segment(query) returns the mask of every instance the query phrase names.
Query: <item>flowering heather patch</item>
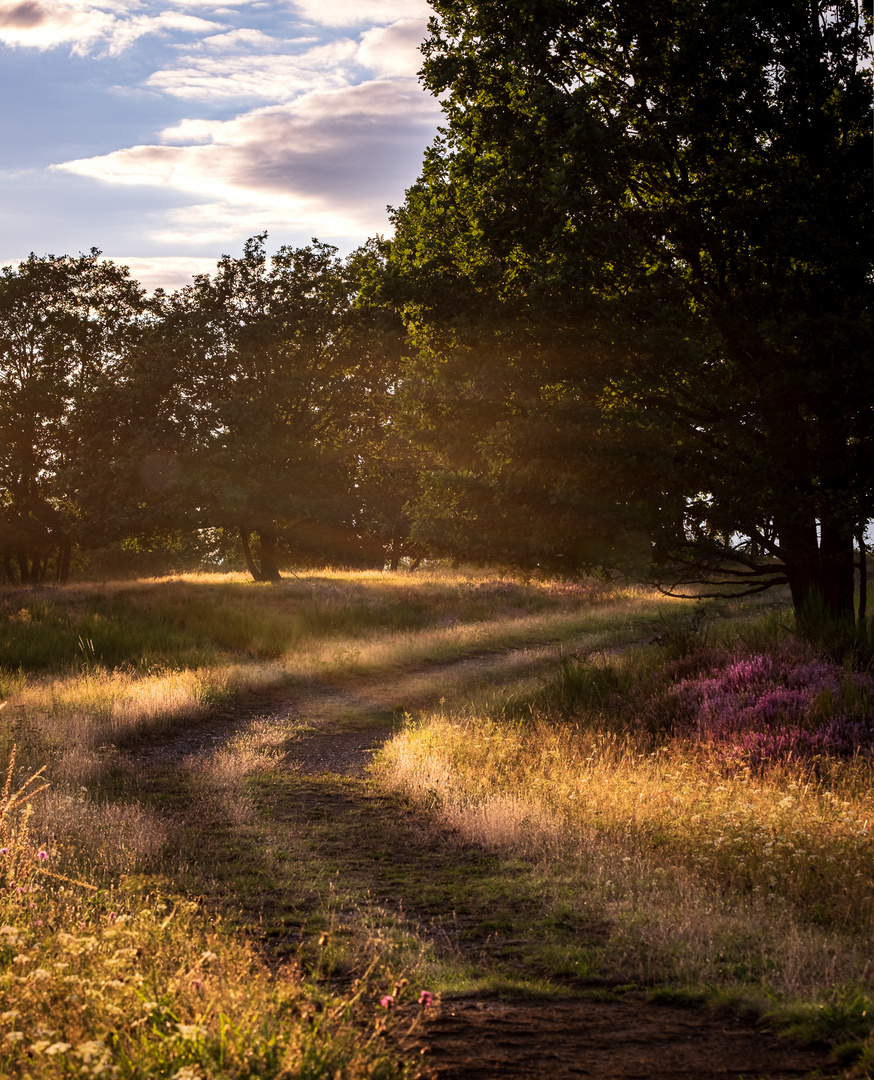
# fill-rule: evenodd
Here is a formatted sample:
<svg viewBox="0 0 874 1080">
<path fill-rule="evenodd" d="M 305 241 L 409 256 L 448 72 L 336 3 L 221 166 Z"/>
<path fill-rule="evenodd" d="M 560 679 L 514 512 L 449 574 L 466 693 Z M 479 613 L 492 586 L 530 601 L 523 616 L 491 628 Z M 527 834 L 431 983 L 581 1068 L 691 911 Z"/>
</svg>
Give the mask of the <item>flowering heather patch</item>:
<svg viewBox="0 0 874 1080">
<path fill-rule="evenodd" d="M 797 645 L 787 645 L 773 654 L 734 655 L 714 652 L 712 671 L 682 678 L 650 701 L 640 717 L 647 726 L 673 730 L 675 734 L 721 747 L 726 759 L 742 760 L 756 768 L 769 760 L 811 757 L 817 754 L 849 755 L 857 751 L 870 752 L 874 743 L 874 679 L 871 675 L 845 671 L 842 667 Z"/>
</svg>

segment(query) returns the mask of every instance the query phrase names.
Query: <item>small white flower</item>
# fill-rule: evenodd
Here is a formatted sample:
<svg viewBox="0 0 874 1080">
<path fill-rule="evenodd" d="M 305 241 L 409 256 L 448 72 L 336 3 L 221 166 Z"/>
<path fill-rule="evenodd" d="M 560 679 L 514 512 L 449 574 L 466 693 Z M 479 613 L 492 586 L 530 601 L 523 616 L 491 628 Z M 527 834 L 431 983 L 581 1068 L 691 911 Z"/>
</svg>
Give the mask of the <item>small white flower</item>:
<svg viewBox="0 0 874 1080">
<path fill-rule="evenodd" d="M 106 1046 L 102 1041 L 96 1040 L 89 1040 L 76 1045 L 75 1051 L 82 1061 L 89 1064 L 103 1055 L 106 1051 Z"/>
<path fill-rule="evenodd" d="M 207 1029 L 201 1025 L 193 1024 L 187 1024 L 179 1023 L 176 1025 L 179 1033 L 183 1039 L 197 1039 L 207 1035 Z"/>
</svg>

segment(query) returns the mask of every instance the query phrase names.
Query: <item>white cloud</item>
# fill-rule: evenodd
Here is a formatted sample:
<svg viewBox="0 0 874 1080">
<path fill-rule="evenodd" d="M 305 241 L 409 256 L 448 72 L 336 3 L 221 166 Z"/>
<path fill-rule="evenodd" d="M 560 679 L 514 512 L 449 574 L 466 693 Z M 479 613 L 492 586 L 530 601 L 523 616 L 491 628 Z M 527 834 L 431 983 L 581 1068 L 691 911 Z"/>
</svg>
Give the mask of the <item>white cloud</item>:
<svg viewBox="0 0 874 1080">
<path fill-rule="evenodd" d="M 232 51 L 241 47 L 246 48 L 274 49 L 280 44 L 279 40 L 266 34 L 259 30 L 248 28 L 242 28 L 221 34 L 208 36 L 198 45 L 221 51 Z"/>
<path fill-rule="evenodd" d="M 191 283 L 192 279 L 196 274 L 212 273 L 215 269 L 217 259 L 182 256 L 119 256 L 105 255 L 104 257 L 117 264 L 129 267 L 132 275 L 148 292 L 160 287 L 170 291 Z"/>
<path fill-rule="evenodd" d="M 169 226 L 152 236 L 164 242 L 220 240 L 238 235 L 244 223 L 248 230 L 286 226 L 331 233 L 365 234 L 385 229 L 385 203 L 398 202 L 417 173 L 423 149 L 432 137 L 440 116 L 439 105 L 412 80 L 376 80 L 358 86 L 306 94 L 290 103 L 256 109 L 228 121 L 186 120 L 163 133 L 167 143 L 132 147 L 101 156 L 62 163 L 54 168 L 112 184 L 157 186 L 199 196 L 200 205 L 170 212 Z"/>
<path fill-rule="evenodd" d="M 426 0 L 292 0 L 292 8 L 305 20 L 324 27 L 356 27 L 374 23 L 383 24 L 409 18 L 427 19 L 433 12 Z"/>
<path fill-rule="evenodd" d="M 132 19 L 117 21 L 110 34 L 106 46 L 106 52 L 110 55 L 118 55 L 140 38 L 146 35 L 166 31 L 177 31 L 185 33 L 195 34 L 224 29 L 224 24 L 177 12 L 165 12 L 157 16 L 138 16 Z"/>
<path fill-rule="evenodd" d="M 200 33 L 225 29 L 224 24 L 176 11 L 165 11 L 155 16 L 143 15 L 121 18 L 118 13 L 125 14 L 140 4 L 103 3 L 99 5 L 84 3 L 79 0 L 54 0 L 50 3 L 39 0 L 0 1 L 0 41 L 7 45 L 46 50 L 69 44 L 74 54 L 85 55 L 101 45 L 108 55 L 118 55 L 142 36 L 169 31 Z"/>
<path fill-rule="evenodd" d="M 75 53 L 86 53 L 99 41 L 104 40 L 111 35 L 116 19 L 109 12 L 93 8 L 82 8 L 77 5 L 61 3 L 42 3 L 37 0 L 26 0 L 18 3 L 0 3 L 0 41 L 9 46 L 30 47 L 45 50 L 64 44 L 71 44 Z"/>
<path fill-rule="evenodd" d="M 190 55 L 180 58 L 180 66 L 158 70 L 147 79 L 147 85 L 171 95 L 189 100 L 213 101 L 219 99 L 261 98 L 272 101 L 285 101 L 307 91 L 339 88 L 349 83 L 349 65 L 355 62 L 357 44 L 347 37 L 299 53 L 252 56 L 243 52 L 224 56 Z"/>
<path fill-rule="evenodd" d="M 172 96 L 192 101 L 261 99 L 273 102 L 284 102 L 306 92 L 341 88 L 358 81 L 364 68 L 382 77 L 415 76 L 423 60 L 418 48 L 425 35 L 425 22 L 420 19 L 404 19 L 387 26 L 373 28 L 363 33 L 357 42 L 349 37 L 342 37 L 305 49 L 299 47 L 313 39 L 278 40 L 257 30 L 243 29 L 204 38 L 172 65 L 154 72 L 146 81 L 146 85 Z"/>
<path fill-rule="evenodd" d="M 421 67 L 423 60 L 419 47 L 426 34 L 426 20 L 419 18 L 407 18 L 383 27 L 375 27 L 362 34 L 357 56 L 359 63 L 380 74 L 391 76 L 415 76 Z"/>
</svg>

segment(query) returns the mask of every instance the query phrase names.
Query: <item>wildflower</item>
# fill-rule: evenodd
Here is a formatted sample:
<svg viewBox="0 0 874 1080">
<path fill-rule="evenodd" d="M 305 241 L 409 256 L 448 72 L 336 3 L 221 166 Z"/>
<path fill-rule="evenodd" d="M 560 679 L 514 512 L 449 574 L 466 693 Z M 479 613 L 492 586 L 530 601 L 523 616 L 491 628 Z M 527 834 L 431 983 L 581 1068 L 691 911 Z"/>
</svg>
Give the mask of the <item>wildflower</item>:
<svg viewBox="0 0 874 1080">
<path fill-rule="evenodd" d="M 423 1008 L 431 1007 L 433 1003 L 433 996 L 428 990 L 421 990 L 418 1001 Z"/>
<path fill-rule="evenodd" d="M 389 1009 L 394 1006 L 394 997 L 390 994 L 385 994 L 380 1000 L 380 1005 L 384 1008 Z"/>
<path fill-rule="evenodd" d="M 44 850 L 40 850 L 36 856 L 39 860 L 44 861 L 48 859 L 48 853 Z"/>
<path fill-rule="evenodd" d="M 108 913 L 108 922 L 112 923 L 116 922 L 117 917 L 117 913 L 113 911 Z"/>
<path fill-rule="evenodd" d="M 1 848 L 0 849 L 0 854 L 7 854 L 9 849 L 7 848 L 9 847 L 3 847 Z"/>
<path fill-rule="evenodd" d="M 76 1045 L 75 1051 L 82 1061 L 89 1064 L 97 1058 L 105 1053 L 107 1048 L 102 1041 L 94 1040 L 89 1040 Z"/>
<path fill-rule="evenodd" d="M 56 1042 L 46 1048 L 45 1053 L 48 1056 L 53 1056 L 57 1054 L 64 1054 L 71 1048 L 71 1044 L 64 1042 Z"/>
<path fill-rule="evenodd" d="M 202 1080 L 203 1074 L 197 1066 L 186 1065 L 181 1067 L 173 1076 L 170 1080 Z"/>
<path fill-rule="evenodd" d="M 184 1039 L 197 1039 L 202 1037 L 207 1034 L 207 1029 L 201 1025 L 177 1023 L 176 1026 L 180 1036 Z"/>
<path fill-rule="evenodd" d="M 191 983 L 192 987 L 196 990 L 202 990 L 205 984 L 202 980 L 196 978 L 192 978 Z"/>
</svg>

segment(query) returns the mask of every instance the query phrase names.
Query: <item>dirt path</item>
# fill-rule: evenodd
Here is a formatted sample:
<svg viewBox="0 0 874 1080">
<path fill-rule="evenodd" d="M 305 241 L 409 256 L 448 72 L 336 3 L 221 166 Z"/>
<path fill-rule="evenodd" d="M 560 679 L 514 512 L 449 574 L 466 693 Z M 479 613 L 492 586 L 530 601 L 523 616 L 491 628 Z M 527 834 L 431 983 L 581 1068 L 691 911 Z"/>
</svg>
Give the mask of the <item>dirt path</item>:
<svg viewBox="0 0 874 1080">
<path fill-rule="evenodd" d="M 481 998 L 446 1001 L 407 1043 L 408 1050 L 425 1051 L 423 1076 L 437 1080 L 561 1080 L 584 1077 L 600 1080 L 652 1080 L 752 1078 L 759 1080 L 807 1076 L 824 1066 L 824 1055 L 780 1040 L 760 1028 L 733 1017 L 630 1001 L 554 1000 L 505 1001 Z M 834 1075 L 825 1070 L 815 1076 Z"/>
<path fill-rule="evenodd" d="M 365 781 L 372 754 L 399 727 L 403 712 L 439 702 L 443 683 L 473 687 L 540 662 L 549 650 L 539 649 L 476 656 L 444 666 L 302 687 L 265 695 L 225 710 L 175 738 L 137 752 L 139 766 L 154 772 L 181 767 L 195 759 L 206 761 L 257 723 L 285 726 L 289 735 L 281 772 L 298 776 L 293 800 L 271 802 L 271 835 L 300 834 L 312 825 L 314 856 L 337 864 L 346 880 L 354 883 L 365 870 L 386 894 L 399 895 L 399 882 L 412 881 L 403 915 L 421 939 L 443 937 L 456 956 L 468 953 L 481 964 L 507 951 L 508 937 L 485 932 L 480 914 L 464 917 L 465 901 L 459 887 L 475 889 L 479 874 L 501 872 L 500 860 L 488 853 L 466 852 L 461 869 L 457 845 L 410 813 L 402 814 Z M 410 1035 L 400 1040 L 404 1051 L 422 1062 L 419 1075 L 425 1080 L 561 1080 L 572 1077 L 662 1080 L 684 1077 L 711 1080 L 730 1077 L 760 1080 L 812 1076 L 841 1076 L 825 1052 L 779 1040 L 763 1026 L 722 1013 L 652 1004 L 640 992 L 623 993 L 577 979 L 571 996 L 556 998 L 447 995 L 424 1013 Z M 501 902 L 512 910 L 533 900 L 515 895 L 510 880 Z M 571 932 L 597 936 L 599 927 L 570 928 Z M 447 925 L 446 911 L 452 910 L 453 924 Z"/>
</svg>

